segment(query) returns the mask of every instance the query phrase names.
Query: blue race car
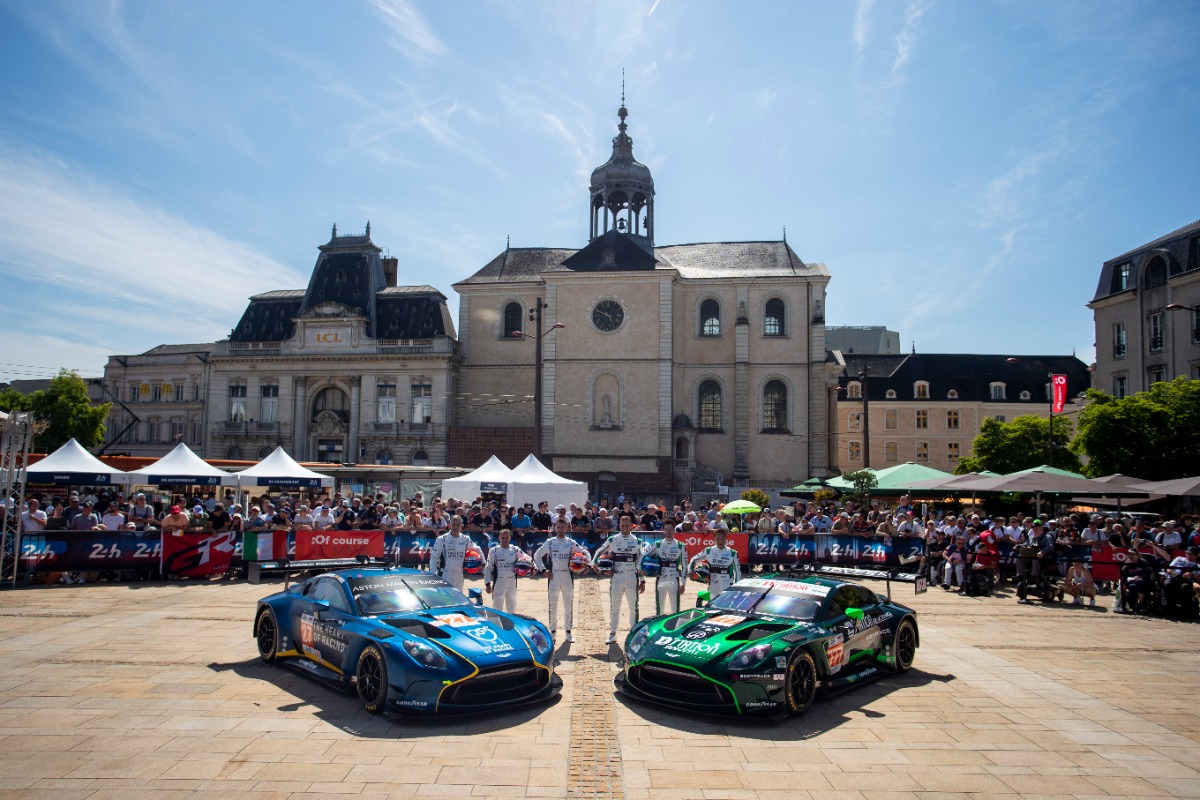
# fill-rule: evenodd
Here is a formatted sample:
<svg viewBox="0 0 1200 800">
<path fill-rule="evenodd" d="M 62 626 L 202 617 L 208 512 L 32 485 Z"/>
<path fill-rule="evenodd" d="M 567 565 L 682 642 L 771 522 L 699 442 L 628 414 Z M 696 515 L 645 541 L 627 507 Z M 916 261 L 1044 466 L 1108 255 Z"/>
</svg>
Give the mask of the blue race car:
<svg viewBox="0 0 1200 800">
<path fill-rule="evenodd" d="M 424 571 L 408 569 L 350 569 L 319 575 L 259 601 L 253 631 L 263 661 L 287 663 L 343 688 L 354 688 L 365 710 L 375 713 L 386 711 L 440 714 L 484 711 L 551 699 L 561 691 L 562 681 L 554 674 L 553 641 L 546 627 L 534 619 L 478 606 L 443 579 Z"/>
</svg>

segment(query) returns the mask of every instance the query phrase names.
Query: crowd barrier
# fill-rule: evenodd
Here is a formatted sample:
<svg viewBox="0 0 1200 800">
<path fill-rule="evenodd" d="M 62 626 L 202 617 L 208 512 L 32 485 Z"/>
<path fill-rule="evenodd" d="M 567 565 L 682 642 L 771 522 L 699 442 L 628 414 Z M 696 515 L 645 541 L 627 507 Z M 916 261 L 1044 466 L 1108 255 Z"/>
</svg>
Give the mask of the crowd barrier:
<svg viewBox="0 0 1200 800">
<path fill-rule="evenodd" d="M 384 557 L 399 566 L 426 567 L 437 531 L 316 531 L 304 530 L 249 533 L 189 533 L 165 536 L 157 532 L 113 531 L 47 531 L 23 535 L 20 560 L 23 572 L 78 571 L 160 571 L 163 575 L 195 577 L 226 573 L 241 568 L 246 560 L 292 559 L 301 560 L 362 556 Z M 925 541 L 918 537 L 867 537 L 826 534 L 785 537 L 779 534 L 733 533 L 728 538 L 744 565 L 780 567 L 809 563 L 859 567 L 866 566 L 913 571 L 925 551 Z M 1057 557 L 1062 564 L 1078 559 L 1089 565 L 1095 580 L 1116 581 L 1128 550 L 1124 547 L 1060 544 Z M 513 535 L 514 544 L 532 554 L 551 534 L 528 530 Z M 711 532 L 680 535 L 690 557 L 712 543 Z M 1001 572 L 1013 572 L 1016 558 L 1012 544 L 999 543 L 999 563 Z M 464 531 L 484 554 L 496 543 L 494 532 Z M 605 539 L 601 534 L 581 538 L 580 544 L 593 553 Z M 663 539 L 662 532 L 635 532 L 645 545 Z M 1183 550 L 1174 550 L 1172 556 L 1185 554 Z"/>
</svg>

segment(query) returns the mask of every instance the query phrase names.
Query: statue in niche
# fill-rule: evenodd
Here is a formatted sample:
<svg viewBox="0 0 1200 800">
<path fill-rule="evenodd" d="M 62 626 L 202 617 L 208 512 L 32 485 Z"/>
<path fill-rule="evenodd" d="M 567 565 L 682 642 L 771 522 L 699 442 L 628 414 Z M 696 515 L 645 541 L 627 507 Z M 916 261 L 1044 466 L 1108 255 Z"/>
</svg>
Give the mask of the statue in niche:
<svg viewBox="0 0 1200 800">
<path fill-rule="evenodd" d="M 610 429 L 615 427 L 611 414 L 611 396 L 607 393 L 602 396 L 602 415 L 597 427 L 604 429 Z"/>
</svg>

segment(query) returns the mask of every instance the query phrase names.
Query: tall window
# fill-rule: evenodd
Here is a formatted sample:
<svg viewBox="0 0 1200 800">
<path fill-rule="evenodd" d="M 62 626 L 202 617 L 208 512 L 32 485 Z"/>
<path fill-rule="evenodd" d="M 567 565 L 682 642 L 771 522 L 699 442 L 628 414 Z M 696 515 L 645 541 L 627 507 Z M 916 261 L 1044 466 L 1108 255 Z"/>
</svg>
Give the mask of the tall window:
<svg viewBox="0 0 1200 800">
<path fill-rule="evenodd" d="M 928 411 L 923 409 L 916 411 L 915 427 L 918 429 L 928 429 Z"/>
<path fill-rule="evenodd" d="M 848 460 L 853 462 L 862 461 L 862 443 L 858 441 L 852 441 L 848 443 Z"/>
<path fill-rule="evenodd" d="M 1130 262 L 1126 262 L 1117 266 L 1114 271 L 1112 291 L 1117 292 L 1124 291 L 1130 288 L 1130 282 L 1131 266 Z"/>
<path fill-rule="evenodd" d="M 960 446 L 958 442 L 949 442 L 947 445 L 947 458 L 950 463 L 957 463 L 960 459 Z"/>
<path fill-rule="evenodd" d="M 262 385 L 260 388 L 260 421 L 264 423 L 274 423 L 278 421 L 278 407 L 279 389 L 278 385 Z"/>
<path fill-rule="evenodd" d="M 860 430 L 862 427 L 862 423 L 863 417 L 862 412 L 853 412 L 848 415 L 848 428 L 851 430 Z"/>
<path fill-rule="evenodd" d="M 192 420 L 191 441 L 194 443 L 200 443 L 201 439 L 201 423 L 197 420 Z"/>
<path fill-rule="evenodd" d="M 914 397 L 917 399 L 927 399 L 929 396 L 929 383 L 925 381 L 919 381 L 914 384 Z"/>
<path fill-rule="evenodd" d="M 898 428 L 898 413 L 896 409 L 887 409 L 885 412 L 885 429 L 894 430 Z"/>
<path fill-rule="evenodd" d="M 990 384 L 990 396 L 992 400 L 1006 400 L 1006 384 L 1002 382 L 994 382 Z"/>
<path fill-rule="evenodd" d="M 411 422 L 416 423 L 430 423 L 432 419 L 432 386 L 428 383 L 412 383 L 411 388 L 411 403 L 412 411 Z"/>
<path fill-rule="evenodd" d="M 955 410 L 949 410 L 947 413 L 947 430 L 958 430 L 960 427 L 960 420 L 959 411 Z"/>
<path fill-rule="evenodd" d="M 162 387 L 156 384 L 152 388 L 152 400 L 156 402 L 163 399 L 162 391 Z"/>
<path fill-rule="evenodd" d="M 377 404 L 376 413 L 376 421 L 380 423 L 394 423 L 396 419 L 396 396 L 397 384 L 390 382 L 379 382 L 376 389 Z"/>
<path fill-rule="evenodd" d="M 781 380 L 771 380 L 765 385 L 763 393 L 763 427 L 765 431 L 785 432 L 787 428 L 787 388 Z"/>
<path fill-rule="evenodd" d="M 929 442 L 918 442 L 916 445 L 916 463 L 929 463 Z"/>
<path fill-rule="evenodd" d="M 235 460 L 240 460 L 244 457 L 242 450 L 239 446 L 235 445 L 228 448 L 226 452 L 226 459 Z"/>
<path fill-rule="evenodd" d="M 318 394 L 313 403 L 313 415 L 314 419 L 323 412 L 329 411 L 337 415 L 342 422 L 349 422 L 349 401 L 345 392 L 336 387 L 327 387 Z"/>
<path fill-rule="evenodd" d="M 392 456 L 391 451 L 387 448 L 380 448 L 375 455 L 375 463 L 384 465 L 392 463 Z"/>
<path fill-rule="evenodd" d="M 1166 381 L 1166 371 L 1164 367 L 1155 367 L 1150 369 L 1148 374 L 1149 378 L 1148 383 L 1151 385 L 1157 383 Z"/>
<path fill-rule="evenodd" d="M 1113 377 L 1113 396 L 1118 399 L 1121 399 L 1127 396 L 1128 392 L 1128 381 L 1127 376 L 1121 375 Z"/>
<path fill-rule="evenodd" d="M 888 463 L 898 463 L 898 443 L 894 441 L 889 441 L 885 443 L 885 461 Z"/>
<path fill-rule="evenodd" d="M 1163 350 L 1164 345 L 1163 326 L 1163 312 L 1156 312 L 1150 314 L 1148 318 L 1148 330 L 1149 350 L 1153 352 Z"/>
<path fill-rule="evenodd" d="M 1191 337 L 1193 343 L 1200 343 L 1200 305 L 1192 308 L 1192 318 Z"/>
<path fill-rule="evenodd" d="M 170 421 L 170 443 L 182 442 L 184 438 L 185 427 L 184 426 L 184 420 L 179 418 L 172 418 Z"/>
<path fill-rule="evenodd" d="M 236 422 L 244 422 L 247 418 L 247 387 L 242 384 L 231 384 L 229 387 L 229 421 Z"/>
<path fill-rule="evenodd" d="M 160 421 L 156 419 L 151 419 L 147 425 L 147 441 L 151 443 L 156 443 L 162 441 L 162 425 Z"/>
<path fill-rule="evenodd" d="M 184 384 L 181 383 L 174 386 L 174 400 L 177 402 L 184 402 L 184 392 L 185 388 Z"/>
<path fill-rule="evenodd" d="M 862 399 L 862 384 L 858 381 L 852 381 L 847 384 L 847 394 L 850 399 Z"/>
<path fill-rule="evenodd" d="M 699 426 L 700 431 L 720 431 L 722 427 L 722 397 L 720 385 L 715 380 L 706 380 L 699 386 L 698 400 L 699 414 L 698 412 Z"/>
<path fill-rule="evenodd" d="M 523 323 L 524 319 L 523 308 L 518 302 L 510 302 L 505 307 L 503 315 L 503 325 L 502 338 L 520 338 L 519 332 L 523 331 Z"/>
<path fill-rule="evenodd" d="M 713 299 L 707 299 L 702 302 L 700 309 L 700 336 L 713 337 L 720 335 L 720 308 L 718 302 Z"/>
<path fill-rule="evenodd" d="M 1145 267 L 1145 284 L 1146 288 L 1153 288 L 1163 285 L 1167 282 L 1167 269 L 1165 261 L 1159 256 L 1154 256 Z"/>
<path fill-rule="evenodd" d="M 429 464 L 429 458 L 427 452 L 423 450 L 418 450 L 413 453 L 411 461 L 413 466 L 424 466 Z"/>
<path fill-rule="evenodd" d="M 786 334 L 785 325 L 785 310 L 783 301 L 778 298 L 771 298 L 766 304 L 764 319 L 764 335 L 769 336 L 782 336 Z"/>
<path fill-rule="evenodd" d="M 1127 349 L 1127 340 L 1126 327 L 1124 321 L 1113 323 L 1113 358 L 1122 358 L 1126 357 Z"/>
</svg>

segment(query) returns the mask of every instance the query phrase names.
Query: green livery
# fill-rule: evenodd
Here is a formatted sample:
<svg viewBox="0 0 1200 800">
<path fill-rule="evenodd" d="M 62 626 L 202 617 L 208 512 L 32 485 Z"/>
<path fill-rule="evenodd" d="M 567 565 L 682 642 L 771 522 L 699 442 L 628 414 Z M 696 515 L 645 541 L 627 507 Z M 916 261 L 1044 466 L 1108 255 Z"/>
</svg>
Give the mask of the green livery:
<svg viewBox="0 0 1200 800">
<path fill-rule="evenodd" d="M 812 575 L 803 577 L 777 576 L 740 580 L 703 607 L 639 622 L 626 638 L 626 662 L 616 681 L 619 691 L 631 697 L 704 713 L 765 716 L 802 715 L 820 690 L 845 688 L 891 672 L 903 672 L 911 667 L 920 640 L 915 612 L 858 584 Z"/>
</svg>

